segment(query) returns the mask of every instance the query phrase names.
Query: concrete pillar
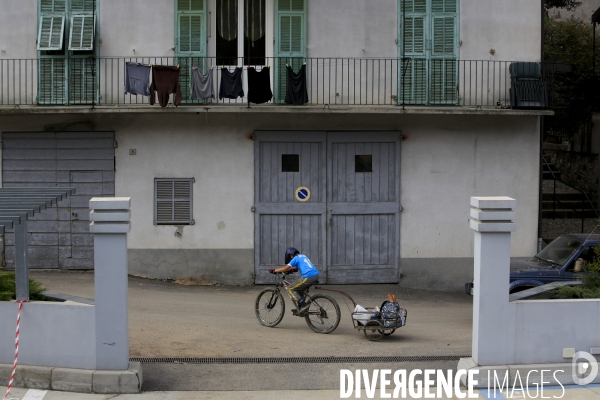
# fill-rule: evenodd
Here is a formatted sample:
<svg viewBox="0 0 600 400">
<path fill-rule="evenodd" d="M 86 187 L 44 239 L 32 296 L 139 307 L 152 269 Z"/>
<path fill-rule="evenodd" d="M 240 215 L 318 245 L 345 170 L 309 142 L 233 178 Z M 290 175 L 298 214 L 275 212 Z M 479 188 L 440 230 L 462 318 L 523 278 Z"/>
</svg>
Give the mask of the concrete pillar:
<svg viewBox="0 0 600 400">
<path fill-rule="evenodd" d="M 129 363 L 128 308 L 128 274 L 127 251 L 127 234 L 130 229 L 130 198 L 125 196 L 120 198 L 91 198 L 90 203 L 90 232 L 94 234 L 95 302 L 96 350 L 97 370 L 127 370 Z"/>
<path fill-rule="evenodd" d="M 508 197 L 471 197 L 470 226 L 475 232 L 474 251 L 474 281 L 472 358 L 478 365 L 497 365 L 504 364 L 507 358 L 511 337 L 509 330 L 511 316 L 509 305 L 510 247 L 511 232 L 515 231 L 515 212 L 516 200 Z"/>
</svg>

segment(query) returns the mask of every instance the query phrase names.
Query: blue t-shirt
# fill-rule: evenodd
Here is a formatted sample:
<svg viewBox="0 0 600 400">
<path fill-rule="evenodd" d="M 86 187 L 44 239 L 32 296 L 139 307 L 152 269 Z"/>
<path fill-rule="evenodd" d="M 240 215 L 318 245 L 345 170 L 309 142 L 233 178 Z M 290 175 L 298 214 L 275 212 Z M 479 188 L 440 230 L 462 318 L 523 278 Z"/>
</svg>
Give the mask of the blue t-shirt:
<svg viewBox="0 0 600 400">
<path fill-rule="evenodd" d="M 288 265 L 292 267 L 297 267 L 300 272 L 302 277 L 306 278 L 318 276 L 318 271 L 316 267 L 312 263 L 307 256 L 301 254 L 297 254 Z"/>
</svg>

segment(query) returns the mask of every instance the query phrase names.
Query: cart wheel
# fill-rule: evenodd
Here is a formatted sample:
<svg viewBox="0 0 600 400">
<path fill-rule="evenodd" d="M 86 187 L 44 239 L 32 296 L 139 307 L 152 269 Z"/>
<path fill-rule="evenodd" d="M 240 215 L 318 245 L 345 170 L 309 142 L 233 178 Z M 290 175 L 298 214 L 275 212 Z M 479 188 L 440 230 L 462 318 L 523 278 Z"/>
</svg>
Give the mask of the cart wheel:
<svg viewBox="0 0 600 400">
<path fill-rule="evenodd" d="M 395 332 L 395 329 L 391 329 L 391 331 L 387 332 L 384 330 L 379 330 L 379 332 L 383 334 L 385 336 L 389 336 Z"/>
<path fill-rule="evenodd" d="M 380 340 L 383 336 L 382 330 L 383 326 L 382 325 L 379 321 L 371 320 L 366 323 L 364 329 L 364 333 L 367 338 L 372 341 L 376 341 Z"/>
</svg>

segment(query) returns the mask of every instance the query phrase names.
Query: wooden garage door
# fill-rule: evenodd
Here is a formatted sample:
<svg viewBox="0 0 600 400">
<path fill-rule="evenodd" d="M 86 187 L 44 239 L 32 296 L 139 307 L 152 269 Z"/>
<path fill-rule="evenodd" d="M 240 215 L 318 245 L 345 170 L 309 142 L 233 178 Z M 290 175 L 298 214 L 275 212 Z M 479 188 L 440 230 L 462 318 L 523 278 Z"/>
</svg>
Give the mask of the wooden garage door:
<svg viewBox="0 0 600 400">
<path fill-rule="evenodd" d="M 115 196 L 115 173 L 114 132 L 44 132 L 42 133 L 2 133 L 2 173 L 3 187 L 76 187 L 76 193 L 58 204 L 31 218 L 28 224 L 28 257 L 30 268 L 45 268 L 86 269 L 93 268 L 93 237 L 89 232 L 89 201 L 92 197 Z M 6 265 L 10 267 L 14 267 L 14 236 L 8 231 L 5 240 Z"/>
<path fill-rule="evenodd" d="M 268 268 L 282 266 L 285 249 L 290 246 L 296 247 L 310 258 L 320 271 L 320 281 L 324 283 L 394 283 L 399 281 L 400 173 L 400 132 L 256 132 L 255 157 L 255 283 L 269 283 L 271 279 L 267 272 Z M 296 197 L 295 193 L 301 186 L 310 190 L 311 196 L 306 202 Z"/>
</svg>

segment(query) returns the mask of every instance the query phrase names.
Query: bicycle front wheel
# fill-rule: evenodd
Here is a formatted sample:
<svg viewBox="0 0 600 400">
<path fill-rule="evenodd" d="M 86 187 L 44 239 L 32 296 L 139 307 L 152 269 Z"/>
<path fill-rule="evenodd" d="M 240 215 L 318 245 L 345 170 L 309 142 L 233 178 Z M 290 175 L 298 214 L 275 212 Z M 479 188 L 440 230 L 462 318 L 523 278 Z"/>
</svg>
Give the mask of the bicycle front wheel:
<svg viewBox="0 0 600 400">
<path fill-rule="evenodd" d="M 311 302 L 305 318 L 308 325 L 312 330 L 318 333 L 327 334 L 333 332 L 337 327 L 340 321 L 341 316 L 340 309 L 336 301 L 331 297 L 324 295 L 311 296 Z"/>
<path fill-rule="evenodd" d="M 255 304 L 255 309 L 256 317 L 263 326 L 273 327 L 280 323 L 283 317 L 285 310 L 285 305 L 283 297 L 280 292 L 273 289 L 264 289 L 257 297 Z"/>
</svg>

